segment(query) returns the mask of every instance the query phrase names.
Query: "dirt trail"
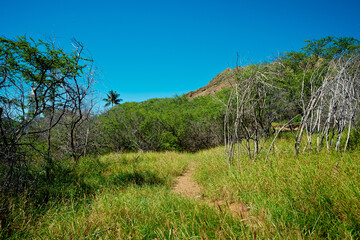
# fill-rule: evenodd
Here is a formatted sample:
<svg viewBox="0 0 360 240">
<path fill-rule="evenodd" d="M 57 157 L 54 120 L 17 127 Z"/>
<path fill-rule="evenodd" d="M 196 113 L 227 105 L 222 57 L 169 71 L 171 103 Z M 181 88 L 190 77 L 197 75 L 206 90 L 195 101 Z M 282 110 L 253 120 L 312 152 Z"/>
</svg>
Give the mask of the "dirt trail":
<svg viewBox="0 0 360 240">
<path fill-rule="evenodd" d="M 201 189 L 199 184 L 192 179 L 192 173 L 193 173 L 195 169 L 195 165 L 192 161 L 190 164 L 188 168 L 182 175 L 178 177 L 175 185 L 173 188 L 173 192 L 181 195 L 187 197 L 197 199 L 195 198 L 200 198 Z"/>
<path fill-rule="evenodd" d="M 229 202 L 222 200 L 211 201 L 205 197 L 201 195 L 201 186 L 196 182 L 192 179 L 192 175 L 195 170 L 195 163 L 191 162 L 188 168 L 182 175 L 178 177 L 176 183 L 173 188 L 173 192 L 182 196 L 194 199 L 208 203 L 211 206 L 217 209 L 222 212 L 225 211 L 230 212 L 234 218 L 239 218 L 243 219 L 246 218 L 249 208 L 244 205 L 243 203 L 239 202 Z"/>
</svg>

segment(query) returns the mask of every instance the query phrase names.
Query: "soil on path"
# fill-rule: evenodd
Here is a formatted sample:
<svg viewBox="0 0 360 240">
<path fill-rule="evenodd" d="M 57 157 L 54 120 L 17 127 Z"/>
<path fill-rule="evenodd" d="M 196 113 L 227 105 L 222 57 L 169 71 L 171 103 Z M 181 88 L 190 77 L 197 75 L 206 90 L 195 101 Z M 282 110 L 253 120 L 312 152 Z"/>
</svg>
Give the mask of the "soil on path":
<svg viewBox="0 0 360 240">
<path fill-rule="evenodd" d="M 182 175 L 178 177 L 175 185 L 173 188 L 173 192 L 182 196 L 194 199 L 208 203 L 210 206 L 214 207 L 220 211 L 230 211 L 230 212 L 234 218 L 239 218 L 243 219 L 246 218 L 249 208 L 244 205 L 243 203 L 239 202 L 230 202 L 223 200 L 219 200 L 211 201 L 205 197 L 201 195 L 201 186 L 197 182 L 192 179 L 192 175 L 195 170 L 195 165 L 192 161 L 188 168 Z"/>
<path fill-rule="evenodd" d="M 201 189 L 199 184 L 192 179 L 192 173 L 194 172 L 195 168 L 194 163 L 191 163 L 187 170 L 180 176 L 178 178 L 174 187 L 173 188 L 173 192 L 181 195 L 187 197 L 197 199 L 195 198 L 200 198 Z"/>
</svg>

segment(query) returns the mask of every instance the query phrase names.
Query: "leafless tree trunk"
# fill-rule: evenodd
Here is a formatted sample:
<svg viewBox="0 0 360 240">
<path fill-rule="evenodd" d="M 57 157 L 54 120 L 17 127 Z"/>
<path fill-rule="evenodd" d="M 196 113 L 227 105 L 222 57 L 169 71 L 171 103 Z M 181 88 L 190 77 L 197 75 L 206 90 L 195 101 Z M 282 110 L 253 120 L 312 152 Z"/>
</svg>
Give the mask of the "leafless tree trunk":
<svg viewBox="0 0 360 240">
<path fill-rule="evenodd" d="M 249 158 L 256 158 L 258 154 L 262 151 L 263 145 L 270 133 L 271 123 L 272 119 L 266 108 L 268 103 L 268 99 L 267 96 L 269 89 L 273 88 L 266 79 L 272 74 L 268 74 L 271 70 L 269 65 L 255 65 L 244 68 L 237 67 L 233 70 L 236 80 L 232 88 L 233 89 L 228 101 L 224 122 L 224 127 L 225 147 L 227 154 L 227 160 L 231 166 L 235 155 L 239 156 L 241 151 L 245 152 Z"/>
<path fill-rule="evenodd" d="M 359 113 L 358 104 L 359 106 L 360 78 L 360 60 L 358 56 L 352 56 L 350 57 L 341 57 L 330 62 L 325 76 L 320 87 L 312 90 L 310 101 L 304 111 L 301 123 L 297 134 L 295 148 L 296 152 L 299 153 L 299 149 L 301 144 L 302 136 L 305 130 L 307 134 L 307 141 L 304 148 L 304 152 L 308 148 L 312 149 L 311 143 L 313 134 L 317 134 L 317 151 L 322 148 L 324 138 L 326 141 L 326 147 L 329 149 L 334 146 L 334 139 L 336 137 L 335 150 L 340 150 L 340 144 L 345 128 L 348 131 L 343 149 L 346 150 L 349 141 L 351 128 L 355 119 Z M 313 78 L 319 77 L 315 73 Z"/>
</svg>

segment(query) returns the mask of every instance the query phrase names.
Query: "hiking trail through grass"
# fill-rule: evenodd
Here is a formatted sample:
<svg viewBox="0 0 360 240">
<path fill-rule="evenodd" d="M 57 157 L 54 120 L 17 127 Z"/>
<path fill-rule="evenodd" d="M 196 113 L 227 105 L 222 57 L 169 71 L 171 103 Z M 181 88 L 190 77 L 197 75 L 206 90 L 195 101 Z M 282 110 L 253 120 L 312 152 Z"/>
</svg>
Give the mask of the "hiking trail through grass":
<svg viewBox="0 0 360 240">
<path fill-rule="evenodd" d="M 193 180 L 192 176 L 196 168 L 196 164 L 194 162 L 190 162 L 188 169 L 181 175 L 177 178 L 176 183 L 173 188 L 173 192 L 182 196 L 185 197 L 204 202 L 220 211 L 221 212 L 225 211 L 230 213 L 235 218 L 240 218 L 246 220 L 247 214 L 250 208 L 245 206 L 242 202 L 229 202 L 225 200 L 218 200 L 212 201 L 205 196 L 202 192 L 202 188 L 199 183 Z"/>
</svg>

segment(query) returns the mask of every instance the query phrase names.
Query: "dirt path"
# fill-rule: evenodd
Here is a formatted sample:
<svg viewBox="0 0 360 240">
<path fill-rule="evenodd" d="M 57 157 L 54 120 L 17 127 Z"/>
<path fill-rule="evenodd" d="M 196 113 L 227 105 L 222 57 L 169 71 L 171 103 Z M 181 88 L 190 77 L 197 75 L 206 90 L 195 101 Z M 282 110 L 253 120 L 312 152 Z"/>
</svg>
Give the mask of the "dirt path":
<svg viewBox="0 0 360 240">
<path fill-rule="evenodd" d="M 181 195 L 187 197 L 197 199 L 195 198 L 200 198 L 201 189 L 199 184 L 192 179 L 192 173 L 194 172 L 195 168 L 195 164 L 192 162 L 188 168 L 182 175 L 178 177 L 175 185 L 173 188 L 173 192 Z"/>
<path fill-rule="evenodd" d="M 195 163 L 191 162 L 188 169 L 180 176 L 177 179 L 176 183 L 173 188 L 173 192 L 182 196 L 194 199 L 208 203 L 211 206 L 217 209 L 222 212 L 225 211 L 230 212 L 234 218 L 238 218 L 245 219 L 249 210 L 250 209 L 240 202 L 229 202 L 222 200 L 211 201 L 205 197 L 201 195 L 201 186 L 196 182 L 192 179 L 192 175 L 195 170 Z"/>
</svg>

